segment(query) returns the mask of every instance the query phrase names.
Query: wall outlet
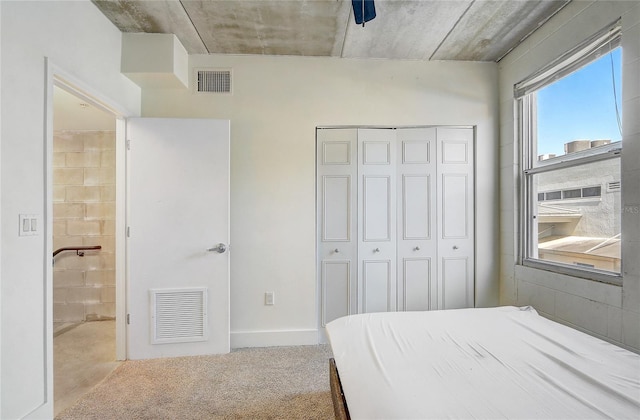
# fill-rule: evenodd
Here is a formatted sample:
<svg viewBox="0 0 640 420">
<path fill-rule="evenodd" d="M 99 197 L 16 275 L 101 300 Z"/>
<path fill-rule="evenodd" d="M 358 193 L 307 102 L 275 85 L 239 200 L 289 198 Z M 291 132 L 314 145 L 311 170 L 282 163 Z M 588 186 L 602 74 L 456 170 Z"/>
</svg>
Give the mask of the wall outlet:
<svg viewBox="0 0 640 420">
<path fill-rule="evenodd" d="M 274 292 L 265 292 L 265 305 L 274 305 Z"/>
</svg>

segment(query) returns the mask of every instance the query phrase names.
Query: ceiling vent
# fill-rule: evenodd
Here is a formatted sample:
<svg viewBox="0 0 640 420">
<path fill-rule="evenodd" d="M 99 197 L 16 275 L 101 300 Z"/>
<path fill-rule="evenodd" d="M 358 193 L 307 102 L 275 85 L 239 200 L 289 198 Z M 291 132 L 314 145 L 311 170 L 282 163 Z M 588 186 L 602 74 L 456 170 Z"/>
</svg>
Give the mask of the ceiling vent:
<svg viewBox="0 0 640 420">
<path fill-rule="evenodd" d="M 227 69 L 213 69 L 211 70 L 197 70 L 197 92 L 206 93 L 231 93 L 231 70 Z"/>
</svg>

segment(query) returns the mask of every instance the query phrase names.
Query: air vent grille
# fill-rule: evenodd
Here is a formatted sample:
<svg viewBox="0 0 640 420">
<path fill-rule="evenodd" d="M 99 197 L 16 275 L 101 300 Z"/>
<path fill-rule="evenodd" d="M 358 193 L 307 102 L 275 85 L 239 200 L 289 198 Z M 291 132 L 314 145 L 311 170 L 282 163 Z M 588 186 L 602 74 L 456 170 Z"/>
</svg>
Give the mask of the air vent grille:
<svg viewBox="0 0 640 420">
<path fill-rule="evenodd" d="M 204 341 L 207 339 L 207 324 L 206 320 L 207 306 L 207 288 L 190 288 L 188 289 L 157 289 L 151 290 L 151 312 L 153 335 L 152 344 Z"/>
<path fill-rule="evenodd" d="M 613 181 L 607 183 L 607 191 L 616 191 L 621 189 L 621 181 Z"/>
<path fill-rule="evenodd" d="M 222 93 L 231 93 L 231 70 L 199 70 L 197 73 L 197 92 Z"/>
</svg>

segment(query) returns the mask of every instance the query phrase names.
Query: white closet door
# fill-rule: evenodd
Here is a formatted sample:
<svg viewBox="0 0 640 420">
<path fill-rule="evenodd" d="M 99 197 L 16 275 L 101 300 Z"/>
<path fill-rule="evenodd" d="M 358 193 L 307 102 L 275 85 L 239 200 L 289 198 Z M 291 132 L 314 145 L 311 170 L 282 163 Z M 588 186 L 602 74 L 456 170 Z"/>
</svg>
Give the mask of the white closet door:
<svg viewBox="0 0 640 420">
<path fill-rule="evenodd" d="M 317 199 L 318 277 L 320 281 L 320 317 L 321 341 L 325 341 L 323 330 L 326 323 L 343 316 L 357 312 L 357 293 L 356 289 L 357 273 L 357 156 L 356 148 L 357 129 L 317 129 Z"/>
<path fill-rule="evenodd" d="M 339 317 L 354 313 L 448 309 L 474 306 L 474 129 L 470 127 L 423 127 L 394 129 L 317 129 L 317 163 L 318 267 L 321 341 L 325 324 Z"/>
<path fill-rule="evenodd" d="M 406 128 L 397 130 L 398 175 L 397 180 L 397 203 L 398 211 L 397 237 L 398 267 L 397 271 L 398 285 L 398 309 L 409 311 L 438 309 L 436 209 L 436 128 Z"/>
<path fill-rule="evenodd" d="M 358 198 L 358 255 L 360 263 L 358 270 L 358 312 L 383 312 L 396 310 L 396 162 L 395 129 L 358 129 L 358 175 L 359 179 Z"/>
<path fill-rule="evenodd" d="M 474 146 L 474 130 L 470 128 L 437 128 L 437 201 L 438 237 L 439 309 L 454 309 L 474 306 L 474 180 L 473 176 Z"/>
</svg>

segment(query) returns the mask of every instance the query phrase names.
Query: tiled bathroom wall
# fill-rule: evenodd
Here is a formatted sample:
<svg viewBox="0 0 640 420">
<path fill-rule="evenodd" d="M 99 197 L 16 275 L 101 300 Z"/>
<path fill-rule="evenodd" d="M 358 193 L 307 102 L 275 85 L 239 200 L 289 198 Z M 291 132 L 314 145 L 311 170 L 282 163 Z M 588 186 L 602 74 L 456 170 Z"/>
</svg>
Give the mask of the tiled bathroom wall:
<svg viewBox="0 0 640 420">
<path fill-rule="evenodd" d="M 53 275 L 54 323 L 58 324 L 115 318 L 115 131 L 56 131 L 54 135 L 53 152 L 53 211 L 53 249 L 74 246 L 88 246 L 99 245 L 103 248 L 98 251 L 86 251 L 83 257 L 78 256 L 75 251 L 66 251 L 56 255 Z"/>
</svg>

